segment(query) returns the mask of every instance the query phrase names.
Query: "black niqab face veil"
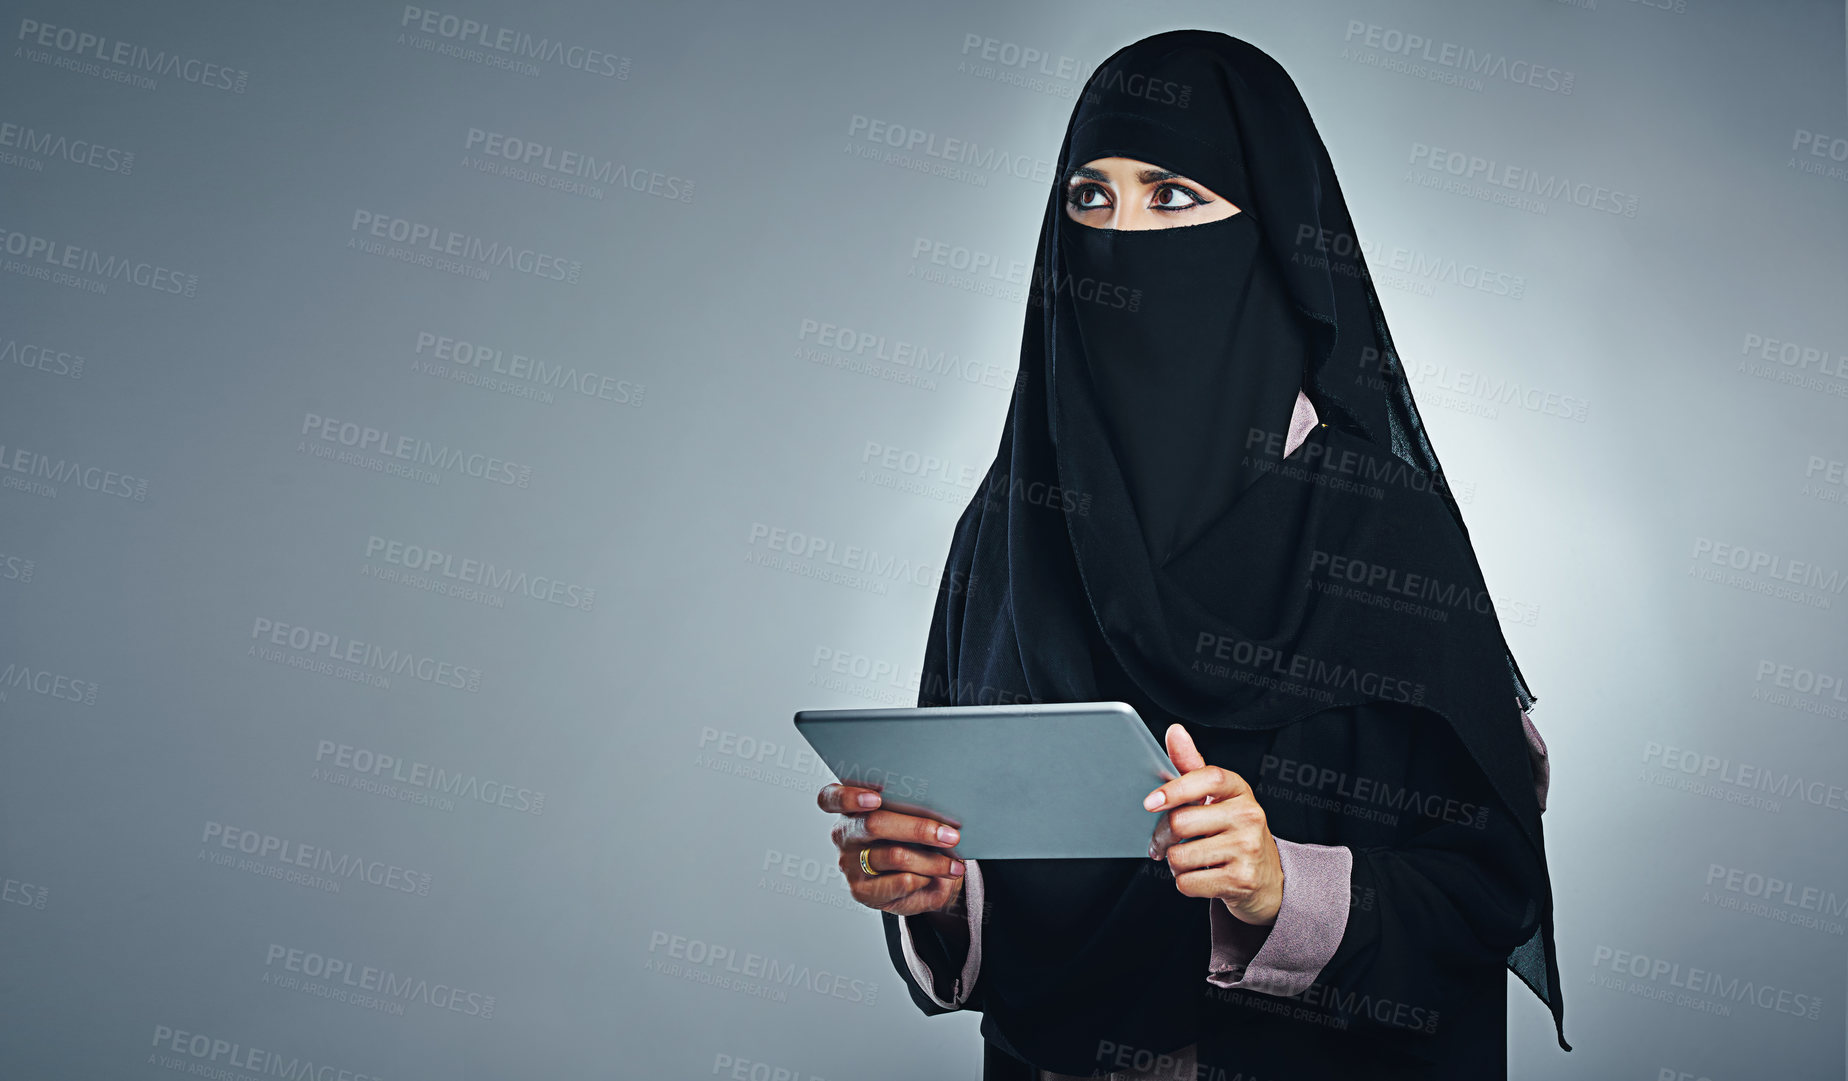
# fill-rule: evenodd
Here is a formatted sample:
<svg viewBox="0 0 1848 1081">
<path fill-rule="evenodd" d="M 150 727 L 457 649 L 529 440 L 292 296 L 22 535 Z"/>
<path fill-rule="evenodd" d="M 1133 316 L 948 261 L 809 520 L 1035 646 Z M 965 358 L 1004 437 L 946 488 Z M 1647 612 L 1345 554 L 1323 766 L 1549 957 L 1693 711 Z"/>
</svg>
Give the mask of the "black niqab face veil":
<svg viewBox="0 0 1848 1081">
<path fill-rule="evenodd" d="M 1326 710 L 1383 701 L 1424 708 L 1448 722 L 1544 862 L 1540 817 L 1520 714 L 1534 702 L 1505 642 L 1456 503 L 1422 424 L 1367 271 L 1354 231 L 1332 164 L 1298 90 L 1279 64 L 1252 45 L 1216 32 L 1178 31 L 1144 39 L 1116 53 L 1093 74 L 1072 116 L 1045 209 L 1017 379 L 996 459 L 956 528 L 926 652 L 919 705 L 1126 698 L 1150 721 L 1247 730 L 1277 729 Z M 1147 161 L 1202 183 L 1242 211 L 1210 223 L 1149 231 L 1096 230 L 1068 219 L 1064 187 L 1074 168 L 1113 155 Z M 1565 1042 L 1549 889 L 1531 899 L 1538 929 L 1506 962 L 1552 1008 L 1561 1047 Z M 1285 457 L 1284 436 L 1299 387 L 1323 423 Z M 1057 908 L 1057 883 L 1045 887 L 1049 913 Z"/>
<path fill-rule="evenodd" d="M 1061 215 L 1060 288 L 1075 289 L 1089 282 L 1134 283 L 1121 304 L 1082 300 L 1064 307 L 1083 372 L 1066 372 L 1067 381 L 1089 380 L 1087 397 L 1103 417 L 1106 443 L 1115 458 L 1152 562 L 1163 565 L 1262 474 L 1261 460 L 1243 454 L 1247 432 L 1280 432 L 1288 424 L 1303 377 L 1307 339 L 1248 213 L 1210 223 L 1174 229 L 1123 231 L 1092 228 Z"/>
</svg>

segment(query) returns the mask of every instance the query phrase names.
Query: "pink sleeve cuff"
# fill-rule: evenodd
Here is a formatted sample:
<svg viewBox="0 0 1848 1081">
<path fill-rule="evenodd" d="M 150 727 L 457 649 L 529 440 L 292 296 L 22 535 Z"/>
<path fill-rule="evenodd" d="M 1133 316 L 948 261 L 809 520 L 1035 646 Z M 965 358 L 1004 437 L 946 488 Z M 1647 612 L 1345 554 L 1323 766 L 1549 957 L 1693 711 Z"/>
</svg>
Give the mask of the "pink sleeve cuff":
<svg viewBox="0 0 1848 1081">
<path fill-rule="evenodd" d="M 1541 810 L 1545 811 L 1550 775 L 1550 771 L 1546 747 L 1527 712 L 1522 710 L 1521 714 L 1524 730 L 1528 740 L 1528 752 L 1533 771 L 1536 795 Z"/>
<path fill-rule="evenodd" d="M 1303 391 L 1299 389 L 1286 437 L 1284 453 L 1285 458 L 1300 445 L 1317 422 L 1318 417 L 1313 405 Z"/>
<path fill-rule="evenodd" d="M 1274 838 L 1284 875 L 1283 896 L 1275 922 L 1269 928 L 1241 922 L 1221 899 L 1210 904 L 1211 950 L 1207 980 L 1217 986 L 1255 991 L 1276 996 L 1294 996 L 1308 989 L 1335 953 L 1345 931 L 1351 895 L 1352 851 L 1347 847 L 1310 844 Z"/>
<path fill-rule="evenodd" d="M 914 978 L 933 1002 L 946 1009 L 958 1009 L 966 1002 L 979 972 L 981 953 L 980 927 L 982 922 L 983 888 L 981 874 L 977 859 L 966 859 L 964 897 L 969 933 L 969 948 L 960 973 L 954 981 L 951 998 L 947 1001 L 938 995 L 936 977 L 916 949 L 911 922 L 914 917 L 902 916 L 898 919 L 902 952 Z"/>
</svg>

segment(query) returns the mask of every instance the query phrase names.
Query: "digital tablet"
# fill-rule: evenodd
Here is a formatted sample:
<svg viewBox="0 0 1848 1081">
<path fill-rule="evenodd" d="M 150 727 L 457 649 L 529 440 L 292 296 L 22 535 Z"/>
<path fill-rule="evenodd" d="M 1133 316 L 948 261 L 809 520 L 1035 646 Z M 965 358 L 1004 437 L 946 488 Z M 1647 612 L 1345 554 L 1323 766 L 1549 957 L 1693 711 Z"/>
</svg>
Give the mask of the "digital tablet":
<svg viewBox="0 0 1848 1081">
<path fill-rule="evenodd" d="M 842 782 L 881 790 L 884 808 L 943 819 L 962 832 L 954 852 L 963 858 L 1147 858 L 1148 845 L 1161 816 L 1140 804 L 1151 790 L 1180 775 L 1137 712 L 1129 704 L 1113 701 L 979 706 L 805 710 L 794 713 L 794 726 Z"/>
</svg>

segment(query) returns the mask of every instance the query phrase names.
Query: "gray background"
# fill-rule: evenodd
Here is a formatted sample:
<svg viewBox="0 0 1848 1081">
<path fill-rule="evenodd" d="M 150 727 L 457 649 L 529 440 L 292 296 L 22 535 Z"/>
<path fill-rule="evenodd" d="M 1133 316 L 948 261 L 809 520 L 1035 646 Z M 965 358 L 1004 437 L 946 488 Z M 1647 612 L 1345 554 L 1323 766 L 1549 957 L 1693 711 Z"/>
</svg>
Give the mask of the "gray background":
<svg viewBox="0 0 1848 1081">
<path fill-rule="evenodd" d="M 792 733 L 795 708 L 910 704 L 948 533 L 999 437 L 1023 319 L 1020 286 L 932 261 L 1030 262 L 1045 182 L 890 149 L 865 137 L 873 120 L 1050 163 L 1083 76 L 1115 47 L 1157 30 L 1194 25 L 1242 35 L 1278 57 L 1302 88 L 1334 159 L 1433 439 L 1454 482 L 1553 759 L 1548 829 L 1572 1055 L 1558 1051 L 1544 1007 L 1516 985 L 1509 1000 L 1513 1077 L 1655 1078 L 1842 1077 L 1848 997 L 1846 605 L 1848 79 L 1840 3 L 1505 3 L 616 5 L 445 1 L 430 13 L 387 5 L 5 3 L 0 99 L 0 1075 L 158 1077 L 205 1067 L 275 1077 L 297 1058 L 371 1077 L 944 1077 L 976 1074 L 978 1015 L 921 1018 L 888 962 L 876 915 L 850 901 L 813 794 L 828 779 Z M 572 283 L 493 265 L 485 277 L 394 259 L 356 222 L 396 218 L 581 265 Z M 303 428 L 313 415 L 523 467 L 521 474 L 428 467 L 433 483 Z M 603 177 L 504 176 L 470 129 L 593 158 Z M 457 362 L 420 334 L 574 370 L 592 396 Z M 384 1009 L 311 993 L 318 957 L 394 973 Z M 1566 188 L 1510 204 L 1444 168 L 1471 156 Z M 1814 1018 L 1683 987 L 1695 968 L 1818 1005 Z M 1444 45 L 1539 69 L 1544 87 L 1442 64 Z M 227 828 L 273 837 L 322 870 L 305 882 Z M 361 786 L 356 754 L 395 756 L 411 783 Z M 317 654 L 269 639 L 278 624 L 340 639 Z M 450 554 L 410 584 L 394 544 Z M 480 39 L 569 49 L 517 63 Z M 375 663 L 336 668 L 324 655 L 357 640 Z M 1617 192 L 1619 214 L 1569 195 Z"/>
</svg>

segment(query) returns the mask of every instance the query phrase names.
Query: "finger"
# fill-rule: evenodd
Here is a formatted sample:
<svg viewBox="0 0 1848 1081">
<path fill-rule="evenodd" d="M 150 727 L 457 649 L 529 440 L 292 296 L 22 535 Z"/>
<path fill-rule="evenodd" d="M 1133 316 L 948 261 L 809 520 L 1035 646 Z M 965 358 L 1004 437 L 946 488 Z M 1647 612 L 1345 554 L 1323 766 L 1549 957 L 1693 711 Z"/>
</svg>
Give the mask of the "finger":
<svg viewBox="0 0 1848 1081">
<path fill-rule="evenodd" d="M 1192 804 L 1175 807 L 1162 815 L 1154 832 L 1154 858 L 1167 859 L 1172 848 L 1192 839 L 1236 832 L 1256 807 L 1255 802 L 1240 798 L 1219 801 L 1207 806 Z"/>
<path fill-rule="evenodd" d="M 1166 734 L 1166 744 L 1170 759 L 1183 774 L 1203 767 L 1207 764 L 1199 751 L 1191 735 L 1183 725 L 1176 723 L 1171 725 Z M 1209 794 L 1203 797 L 1202 802 L 1211 804 L 1215 800 L 1215 796 Z"/>
<path fill-rule="evenodd" d="M 1226 889 L 1223 879 L 1223 873 L 1214 867 L 1208 869 L 1175 872 L 1173 881 L 1177 891 L 1187 896 L 1206 898 L 1224 898 Z"/>
<path fill-rule="evenodd" d="M 1174 845 L 1186 840 L 1218 834 L 1240 839 L 1259 836 L 1267 831 L 1268 823 L 1266 812 L 1250 792 L 1206 805 L 1196 803 L 1172 808 L 1163 816 Z"/>
<path fill-rule="evenodd" d="M 882 798 L 877 790 L 838 783 L 829 783 L 820 790 L 817 799 L 818 805 L 825 811 L 836 813 L 860 813 L 879 807 Z"/>
<path fill-rule="evenodd" d="M 866 813 L 862 820 L 867 835 L 881 839 L 925 845 L 935 848 L 951 848 L 961 837 L 956 828 L 936 819 L 906 814 L 885 809 L 878 809 Z"/>
<path fill-rule="evenodd" d="M 1179 723 L 1175 723 L 1170 726 L 1165 735 L 1166 750 L 1170 759 L 1177 768 L 1183 774 L 1205 766 L 1206 762 L 1198 750 L 1189 732 Z"/>
<path fill-rule="evenodd" d="M 853 872 L 855 877 L 850 886 L 850 891 L 857 901 L 878 908 L 884 908 L 892 905 L 919 891 L 928 889 L 939 880 L 909 872 L 892 872 L 868 877 L 856 867 Z"/>
<path fill-rule="evenodd" d="M 1162 859 L 1164 851 L 1173 841 L 1173 836 L 1169 827 L 1169 815 L 1161 815 L 1151 836 L 1150 859 Z"/>
<path fill-rule="evenodd" d="M 1222 832 L 1191 839 L 1180 839 L 1165 849 L 1163 857 L 1175 873 L 1216 868 L 1243 874 L 1259 861 L 1261 844 L 1257 838 Z"/>
<path fill-rule="evenodd" d="M 873 877 L 881 877 L 890 872 L 905 872 L 937 878 L 951 878 L 963 876 L 966 866 L 964 861 L 946 853 L 935 851 L 928 851 L 900 844 L 878 843 L 868 847 L 867 862 L 878 874 Z M 856 871 L 864 877 L 864 871 L 856 867 Z"/>
<path fill-rule="evenodd" d="M 1206 765 L 1186 773 L 1152 791 L 1143 803 L 1145 809 L 1155 811 L 1203 801 L 1206 796 L 1213 796 L 1216 802 L 1252 793 L 1250 787 L 1238 773 L 1216 766 Z"/>
</svg>

